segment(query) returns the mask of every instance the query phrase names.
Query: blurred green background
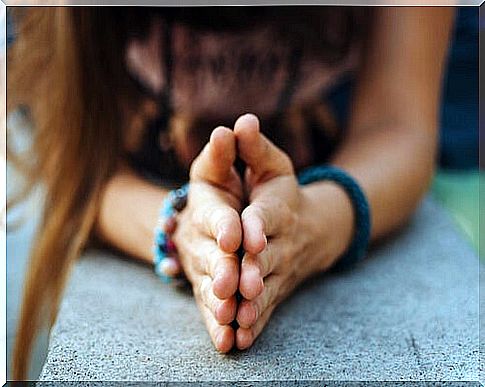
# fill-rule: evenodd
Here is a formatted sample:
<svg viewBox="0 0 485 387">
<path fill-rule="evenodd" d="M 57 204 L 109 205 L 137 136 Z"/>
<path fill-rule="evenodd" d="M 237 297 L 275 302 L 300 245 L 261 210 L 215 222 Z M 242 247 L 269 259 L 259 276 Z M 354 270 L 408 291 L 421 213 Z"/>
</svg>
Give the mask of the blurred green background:
<svg viewBox="0 0 485 387">
<path fill-rule="evenodd" d="M 480 244 L 479 224 L 480 220 L 480 192 L 484 193 L 485 181 L 484 172 L 477 169 L 467 170 L 454 170 L 440 169 L 435 175 L 431 191 L 433 196 L 448 209 L 451 215 L 461 230 L 473 246 L 479 252 L 481 260 L 485 260 L 483 237 Z"/>
</svg>

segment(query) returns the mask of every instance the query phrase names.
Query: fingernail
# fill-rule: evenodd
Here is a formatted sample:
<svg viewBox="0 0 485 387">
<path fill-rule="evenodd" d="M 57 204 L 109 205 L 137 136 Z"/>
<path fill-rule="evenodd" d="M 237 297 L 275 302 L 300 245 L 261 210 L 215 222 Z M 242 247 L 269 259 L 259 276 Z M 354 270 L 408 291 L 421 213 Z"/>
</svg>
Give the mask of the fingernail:
<svg viewBox="0 0 485 387">
<path fill-rule="evenodd" d="M 266 247 L 268 242 L 267 239 L 266 235 L 263 233 L 264 245 Z"/>
</svg>

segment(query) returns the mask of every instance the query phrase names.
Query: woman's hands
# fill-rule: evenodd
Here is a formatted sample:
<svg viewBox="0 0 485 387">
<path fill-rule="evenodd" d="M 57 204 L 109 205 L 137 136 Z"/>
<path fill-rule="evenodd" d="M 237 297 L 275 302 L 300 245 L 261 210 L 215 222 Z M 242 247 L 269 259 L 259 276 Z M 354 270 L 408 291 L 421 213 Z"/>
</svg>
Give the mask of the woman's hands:
<svg viewBox="0 0 485 387">
<path fill-rule="evenodd" d="M 179 216 L 179 225 L 174 236 L 182 265 L 193 287 L 195 297 L 215 346 L 220 352 L 227 352 L 235 345 L 241 350 L 251 346 L 266 324 L 275 307 L 304 279 L 331 266 L 337 256 L 335 249 L 326 249 L 329 228 L 321 226 L 322 213 L 317 211 L 318 204 L 315 199 L 299 186 L 289 157 L 260 132 L 259 121 L 254 115 L 246 114 L 236 121 L 234 131 L 221 127 L 214 130 L 209 142 L 192 165 L 188 205 Z M 343 251 L 351 233 L 352 215 L 347 223 L 335 221 L 332 228 L 341 238 L 339 254 Z M 346 195 L 331 185 L 322 191 L 319 200 L 339 200 Z M 247 167 L 243 183 L 233 165 L 237 154 L 245 163 Z M 241 263 L 236 253 L 241 244 L 245 252 Z M 237 306 L 235 294 L 238 289 L 243 298 Z M 229 325 L 235 318 L 239 325 L 237 332 Z M 337 227 L 350 224 L 350 229 L 343 233 Z M 248 206 L 244 209 L 244 192 L 247 196 Z"/>
</svg>

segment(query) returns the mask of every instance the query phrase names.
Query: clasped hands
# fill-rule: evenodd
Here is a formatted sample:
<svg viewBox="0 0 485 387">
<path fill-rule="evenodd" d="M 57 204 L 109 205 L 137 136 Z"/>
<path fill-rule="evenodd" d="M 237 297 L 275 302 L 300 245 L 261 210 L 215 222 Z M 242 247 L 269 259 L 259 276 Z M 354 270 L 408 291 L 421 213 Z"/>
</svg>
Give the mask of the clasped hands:
<svg viewBox="0 0 485 387">
<path fill-rule="evenodd" d="M 310 204 L 298 184 L 290 158 L 261 133 L 257 117 L 251 114 L 245 114 L 236 121 L 233 130 L 223 127 L 214 128 L 209 141 L 190 167 L 190 187 L 187 207 L 179 214 L 178 225 L 173 237 L 178 251 L 179 259 L 186 276 L 192 285 L 195 298 L 215 347 L 221 352 L 226 352 L 235 346 L 239 349 L 245 349 L 251 346 L 264 327 L 277 304 L 315 269 L 310 259 L 314 238 Z M 244 177 L 240 177 L 234 166 L 237 155 L 247 165 Z M 237 252 L 241 246 L 244 252 L 242 260 L 238 259 Z M 239 326 L 235 331 L 231 324 L 236 319 Z M 239 301 L 235 300 L 237 290 L 243 298 Z"/>
</svg>

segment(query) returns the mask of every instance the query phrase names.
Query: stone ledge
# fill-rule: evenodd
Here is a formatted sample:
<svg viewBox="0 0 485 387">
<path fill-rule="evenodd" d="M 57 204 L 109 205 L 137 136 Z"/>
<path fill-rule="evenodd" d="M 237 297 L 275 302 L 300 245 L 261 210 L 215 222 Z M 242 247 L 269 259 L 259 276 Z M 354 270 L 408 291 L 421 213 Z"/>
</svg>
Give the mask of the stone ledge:
<svg viewBox="0 0 485 387">
<path fill-rule="evenodd" d="M 221 355 L 214 350 L 191 295 L 174 289 L 159 282 L 150 268 L 102 251 L 90 251 L 77 264 L 71 278 L 55 325 L 52 330 L 49 352 L 40 380 L 223 381 L 247 380 L 256 381 L 301 380 L 380 381 L 432 380 L 453 381 L 478 381 L 478 330 L 479 326 L 478 293 L 478 256 L 457 231 L 446 213 L 430 199 L 426 199 L 411 223 L 397 236 L 374 248 L 367 259 L 353 270 L 343 273 L 322 275 L 308 282 L 278 308 L 261 336 L 250 350 Z"/>
</svg>

